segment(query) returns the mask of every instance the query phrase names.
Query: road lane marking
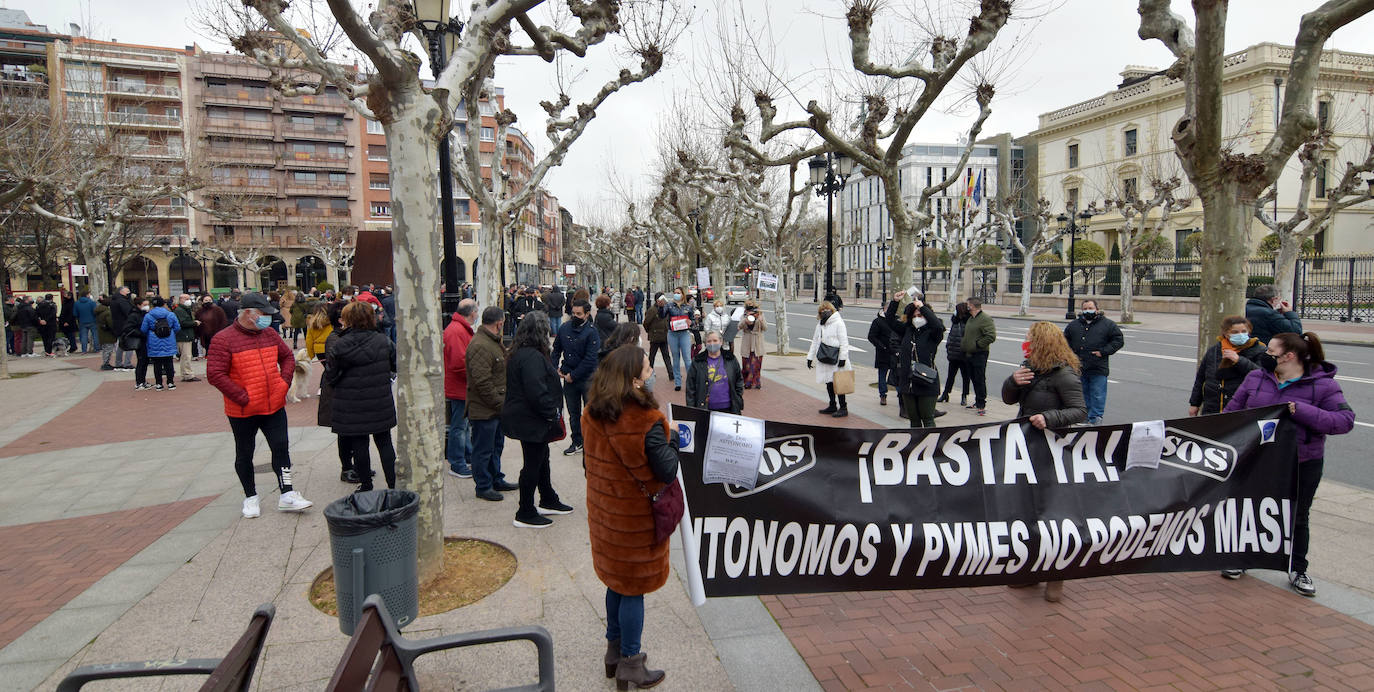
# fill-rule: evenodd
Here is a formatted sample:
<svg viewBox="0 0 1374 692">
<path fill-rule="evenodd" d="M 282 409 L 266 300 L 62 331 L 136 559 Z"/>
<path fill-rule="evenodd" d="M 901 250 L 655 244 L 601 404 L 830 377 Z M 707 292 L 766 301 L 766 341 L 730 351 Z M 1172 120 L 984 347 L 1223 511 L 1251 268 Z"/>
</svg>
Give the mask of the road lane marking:
<svg viewBox="0 0 1374 692">
<path fill-rule="evenodd" d="M 1354 421 L 1354 424 L 1360 426 L 1374 428 L 1374 424 L 1357 421 Z"/>
<path fill-rule="evenodd" d="M 1015 368 L 1019 368 L 1021 364 L 1017 363 L 1012 363 L 1008 362 L 989 359 L 988 363 L 991 363 L 1008 366 Z M 1114 380 L 1108 379 L 1109 384 L 1120 384 L 1120 382 Z"/>
</svg>

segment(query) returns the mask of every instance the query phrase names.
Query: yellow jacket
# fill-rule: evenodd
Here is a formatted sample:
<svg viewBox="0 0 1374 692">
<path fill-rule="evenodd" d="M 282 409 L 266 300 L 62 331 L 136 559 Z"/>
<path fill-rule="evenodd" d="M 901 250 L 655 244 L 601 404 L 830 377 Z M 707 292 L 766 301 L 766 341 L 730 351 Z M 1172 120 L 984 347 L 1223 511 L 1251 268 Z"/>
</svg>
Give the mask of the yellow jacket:
<svg viewBox="0 0 1374 692">
<path fill-rule="evenodd" d="M 326 341 L 332 332 L 332 325 L 326 325 L 320 329 L 307 329 L 306 340 L 306 349 L 312 358 L 317 358 L 322 357 L 325 352 L 325 347 Z"/>
</svg>

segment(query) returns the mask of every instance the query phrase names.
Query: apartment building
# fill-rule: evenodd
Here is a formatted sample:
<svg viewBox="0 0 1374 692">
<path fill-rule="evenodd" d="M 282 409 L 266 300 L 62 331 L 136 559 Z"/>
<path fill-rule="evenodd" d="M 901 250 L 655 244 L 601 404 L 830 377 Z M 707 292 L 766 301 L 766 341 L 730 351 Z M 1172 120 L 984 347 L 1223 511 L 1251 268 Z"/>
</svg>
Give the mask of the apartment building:
<svg viewBox="0 0 1374 692">
<path fill-rule="evenodd" d="M 1135 194 L 1149 198 L 1152 178 L 1177 176 L 1186 182 L 1178 196 L 1194 198 L 1191 207 L 1172 215 L 1165 236 L 1174 244 L 1176 256 L 1188 256 L 1184 240 L 1203 226 L 1202 208 L 1177 162 L 1170 133 L 1184 110 L 1183 84 L 1152 67 L 1127 66 L 1116 88 L 1092 99 L 1039 115 L 1039 128 L 1030 135 L 1037 140 L 1040 193 L 1058 208 L 1081 207 L 1106 197 Z M 1346 161 L 1361 161 L 1369 149 L 1374 88 L 1374 55 L 1331 50 L 1322 54 L 1312 110 L 1331 135 L 1330 144 L 1320 155 L 1321 167 L 1309 200 L 1315 209 L 1324 204 L 1327 189 L 1339 182 Z M 1237 154 L 1252 154 L 1265 146 L 1274 133 L 1293 48 L 1265 42 L 1225 56 L 1223 77 L 1224 143 Z M 1361 204 L 1338 213 L 1332 227 L 1314 238 L 1317 253 L 1374 252 L 1374 238 L 1367 230 L 1374 221 L 1374 206 Z M 1278 184 L 1277 213 L 1281 219 L 1294 214 L 1300 192 L 1300 167 L 1294 161 L 1283 171 Z M 1087 236 L 1107 248 L 1115 244 L 1122 217 L 1113 211 L 1092 218 Z M 1251 242 L 1256 246 L 1269 231 L 1256 220 L 1251 227 Z"/>
<path fill-rule="evenodd" d="M 560 263 L 560 247 L 562 218 L 557 198 L 541 188 L 537 193 L 538 216 L 537 220 L 538 236 L 538 283 L 545 285 L 556 285 L 563 272 Z"/>
<path fill-rule="evenodd" d="M 268 70 L 237 54 L 208 53 L 198 49 L 189 61 L 187 80 L 189 90 L 188 103 L 193 104 L 192 126 L 211 171 L 210 185 L 202 193 L 207 200 L 235 206 L 240 212 L 233 218 L 223 219 L 202 215 L 196 234 L 210 248 L 257 250 L 262 254 L 258 267 L 250 269 L 249 287 L 273 289 L 289 285 L 308 286 L 339 280 L 312 249 L 309 241 L 364 228 L 362 166 L 358 153 L 362 129 L 354 112 L 333 86 L 316 95 L 285 97 L 270 87 Z M 214 262 L 213 284 L 221 287 L 239 285 L 243 271 L 220 258 Z"/>
</svg>

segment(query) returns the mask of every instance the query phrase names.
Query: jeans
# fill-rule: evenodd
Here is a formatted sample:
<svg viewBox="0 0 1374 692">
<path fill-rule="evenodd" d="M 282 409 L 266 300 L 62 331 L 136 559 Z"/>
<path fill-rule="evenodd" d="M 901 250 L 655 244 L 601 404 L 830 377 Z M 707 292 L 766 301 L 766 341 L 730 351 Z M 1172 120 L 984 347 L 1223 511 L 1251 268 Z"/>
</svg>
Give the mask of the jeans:
<svg viewBox="0 0 1374 692">
<path fill-rule="evenodd" d="M 1308 568 L 1307 554 L 1310 542 L 1309 516 L 1317 488 L 1321 479 L 1325 459 L 1319 458 L 1298 463 L 1298 476 L 1297 509 L 1294 516 L 1291 571 L 1305 573 Z"/>
<path fill-rule="evenodd" d="M 446 457 L 449 467 L 452 471 L 466 475 L 472 472 L 467 459 L 471 454 L 471 442 L 466 415 L 466 401 L 462 399 L 447 399 L 448 411 L 450 416 L 447 434 L 447 444 Z"/>
<path fill-rule="evenodd" d="M 688 330 L 669 332 L 668 337 L 669 354 L 673 357 L 669 366 L 672 374 L 675 386 L 681 386 L 686 369 L 691 361 L 690 351 L 691 343 L 691 336 Z"/>
<path fill-rule="evenodd" d="M 166 384 L 170 385 L 174 384 L 174 369 L 171 356 L 151 357 L 154 373 L 154 381 L 159 386 L 163 386 L 165 376 L 166 380 Z"/>
<path fill-rule="evenodd" d="M 488 420 L 474 420 L 470 421 L 473 444 L 473 454 L 470 462 L 477 493 L 493 490 L 495 483 L 505 481 L 505 477 L 500 468 L 501 456 L 504 449 L 504 440 L 499 417 Z"/>
<path fill-rule="evenodd" d="M 977 352 L 966 355 L 966 364 L 969 369 L 969 375 L 972 382 L 975 395 L 975 408 L 980 410 L 986 408 L 987 393 L 986 376 L 987 364 L 989 356 L 989 352 Z"/>
<path fill-rule="evenodd" d="M 114 353 L 115 353 L 116 345 L 112 343 L 100 344 L 100 351 L 102 363 L 102 366 L 111 365 L 111 359 Z"/>
<path fill-rule="evenodd" d="M 519 477 L 519 505 L 517 515 L 531 515 L 537 512 L 534 502 L 534 497 L 537 489 L 541 505 L 556 505 L 561 501 L 551 484 L 550 443 L 521 441 L 522 458 L 523 462 Z"/>
<path fill-rule="evenodd" d="M 97 332 L 97 325 L 94 323 L 79 324 L 79 337 L 81 352 L 86 353 L 95 350 L 99 347 Z M 76 344 L 71 344 L 73 350 Z"/>
<path fill-rule="evenodd" d="M 565 382 L 563 386 L 563 395 L 569 418 L 572 445 L 580 447 L 583 443 L 583 439 L 580 418 L 583 405 L 587 398 L 588 380 L 575 380 L 571 382 Z"/>
<path fill-rule="evenodd" d="M 135 352 L 124 349 L 121 344 L 117 342 L 115 350 L 115 367 L 122 368 L 126 368 L 130 367 L 130 355 Z"/>
<path fill-rule="evenodd" d="M 271 462 L 282 494 L 293 490 L 291 478 L 291 465 L 286 413 L 283 407 L 274 413 L 240 418 L 230 417 L 229 422 L 235 441 L 235 456 L 234 467 L 246 498 L 257 495 L 253 470 L 253 461 L 257 431 L 262 432 L 271 450 Z"/>
<path fill-rule="evenodd" d="M 1096 425 L 1101 422 L 1105 409 L 1107 394 L 1108 376 L 1103 374 L 1082 374 L 1081 379 L 1081 387 L 1087 410 L 1087 423 Z"/>
<path fill-rule="evenodd" d="M 878 390 L 881 397 L 886 397 L 888 392 L 888 377 L 892 370 L 891 368 L 884 367 L 882 368 L 877 368 L 877 378 Z"/>
<path fill-rule="evenodd" d="M 360 490 L 365 491 L 373 489 L 369 434 L 359 435 L 339 435 L 338 442 L 341 453 L 346 452 L 351 460 L 353 469 L 361 482 Z M 388 488 L 395 488 L 396 478 L 396 454 L 390 430 L 370 435 L 377 446 L 384 477 Z"/>
<path fill-rule="evenodd" d="M 644 619 L 644 595 L 622 595 L 607 587 L 606 595 L 607 630 L 606 637 L 609 642 L 619 640 L 621 656 L 625 657 L 636 656 L 640 651 Z"/>
<path fill-rule="evenodd" d="M 557 331 L 561 325 L 562 319 L 562 314 L 558 315 L 550 315 L 549 320 L 552 332 L 552 333 L 556 335 Z"/>
</svg>

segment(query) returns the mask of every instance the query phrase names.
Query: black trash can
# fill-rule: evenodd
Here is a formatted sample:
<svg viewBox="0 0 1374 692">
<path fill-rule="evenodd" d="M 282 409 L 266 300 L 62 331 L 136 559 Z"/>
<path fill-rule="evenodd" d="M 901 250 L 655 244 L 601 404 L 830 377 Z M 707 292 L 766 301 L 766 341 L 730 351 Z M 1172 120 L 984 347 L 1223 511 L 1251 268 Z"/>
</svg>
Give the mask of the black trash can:
<svg viewBox="0 0 1374 692">
<path fill-rule="evenodd" d="M 363 602 L 369 594 L 379 594 L 399 627 L 404 627 L 418 615 L 417 520 L 419 498 L 415 492 L 400 490 L 373 490 L 353 494 L 330 503 L 324 510 L 330 536 L 340 630 L 351 636 L 360 617 Z"/>
</svg>

